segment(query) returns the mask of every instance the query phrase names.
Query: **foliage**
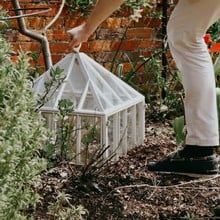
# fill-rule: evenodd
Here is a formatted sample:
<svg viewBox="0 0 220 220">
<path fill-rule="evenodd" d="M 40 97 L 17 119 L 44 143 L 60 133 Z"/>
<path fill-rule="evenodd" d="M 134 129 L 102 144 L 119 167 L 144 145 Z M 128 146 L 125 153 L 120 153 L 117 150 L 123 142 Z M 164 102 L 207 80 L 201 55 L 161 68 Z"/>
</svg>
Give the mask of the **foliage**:
<svg viewBox="0 0 220 220">
<path fill-rule="evenodd" d="M 18 62 L 16 63 L 11 62 L 10 57 L 11 48 L 9 44 L 0 36 L 0 124 L 1 128 L 0 133 L 0 212 L 0 219 L 26 219 L 26 215 L 25 211 L 31 206 L 34 206 L 39 199 L 39 196 L 32 190 L 31 185 L 38 180 L 38 174 L 45 169 L 45 161 L 38 156 L 38 152 L 43 146 L 44 142 L 47 138 L 47 134 L 40 116 L 35 110 L 36 106 L 34 99 L 31 82 L 28 78 L 29 72 L 29 65 L 27 60 L 25 54 L 20 54 Z"/>
<path fill-rule="evenodd" d="M 58 104 L 58 112 L 55 119 L 57 126 L 57 131 L 53 134 L 50 135 L 50 139 L 43 150 L 41 152 L 42 156 L 48 160 L 48 167 L 54 166 L 57 162 L 73 158 L 74 154 L 72 148 L 72 144 L 74 140 L 73 135 L 75 132 L 74 123 L 71 123 L 70 116 L 74 111 L 73 107 L 74 103 L 67 99 L 61 99 Z M 61 70 L 58 66 L 57 68 L 51 68 L 49 72 L 49 76 L 47 80 L 46 80 L 44 84 L 45 92 L 37 97 L 38 106 L 36 110 L 39 111 L 44 104 L 51 100 L 53 95 L 63 82 L 65 79 L 65 75 L 62 68 Z"/>
<path fill-rule="evenodd" d="M 48 208 L 48 213 L 53 216 L 57 219 L 62 220 L 72 220 L 70 219 L 78 220 L 82 220 L 84 215 L 88 212 L 81 206 L 76 207 L 72 205 L 70 200 L 70 196 L 64 192 L 59 192 L 55 199 L 56 201 L 55 203 L 51 203 Z"/>
<path fill-rule="evenodd" d="M 181 217 L 181 220 L 195 220 L 196 219 L 195 215 L 187 212 L 187 214 L 183 217 Z"/>
<path fill-rule="evenodd" d="M 216 88 L 217 100 L 217 104 L 218 118 L 219 132 L 220 135 L 220 88 Z M 220 146 L 219 149 L 217 150 L 220 150 Z"/>
<path fill-rule="evenodd" d="M 71 121 L 71 115 L 74 111 L 73 106 L 73 102 L 67 99 L 63 99 L 59 101 L 58 106 L 58 112 L 54 119 L 56 122 L 57 130 L 51 134 L 51 137 L 45 148 L 42 152 L 42 154 L 48 161 L 48 167 L 54 166 L 57 162 L 70 160 L 74 158 L 75 154 L 73 151 L 73 143 L 75 140 L 74 134 L 76 131 L 76 129 L 73 121 Z"/>
<path fill-rule="evenodd" d="M 48 168 L 55 165 L 54 163 L 58 161 L 67 159 L 67 153 L 72 152 L 70 147 L 69 142 L 71 138 L 71 134 L 74 132 L 72 125 L 69 121 L 69 114 L 73 112 L 73 103 L 69 100 L 60 100 L 58 104 L 58 113 L 56 119 L 58 127 L 58 130 L 56 134 L 51 134 L 48 142 L 45 147 L 41 152 L 42 156 L 48 161 Z M 65 75 L 62 68 L 61 70 L 58 66 L 54 70 L 53 66 L 49 71 L 49 76 L 47 80 L 45 80 L 44 86 L 45 90 L 43 94 L 38 95 L 37 100 L 37 106 L 36 111 L 39 111 L 44 104 L 51 100 L 53 95 L 63 82 L 65 79 Z"/>
<path fill-rule="evenodd" d="M 83 14 L 81 15 L 86 15 L 90 13 L 92 8 L 96 2 L 96 0 L 66 0 L 66 5 L 70 10 L 71 12 L 75 12 L 79 11 Z M 140 7 L 150 7 L 149 0 L 127 0 L 125 3 L 125 5 L 133 9 L 136 9 Z"/>
<path fill-rule="evenodd" d="M 216 42 L 219 42 L 220 40 L 219 31 L 220 33 L 220 21 L 215 22 L 210 28 L 209 27 L 208 33 L 210 33 L 212 37 L 212 40 Z"/>
<path fill-rule="evenodd" d="M 65 77 L 63 73 L 63 70 L 58 67 L 56 68 L 51 68 L 49 73 L 50 77 L 49 79 L 45 81 L 44 85 L 45 89 L 45 92 L 41 95 L 39 95 L 37 99 L 38 105 L 37 111 L 38 110 L 46 103 L 50 100 L 52 96 L 56 91 L 65 79 Z"/>
<path fill-rule="evenodd" d="M 182 89 L 181 78 L 179 74 L 176 70 L 172 70 L 167 66 L 167 74 L 166 78 L 162 76 L 162 71 L 164 67 L 162 65 L 161 56 L 164 50 L 160 50 L 153 53 L 150 57 L 146 58 L 142 56 L 138 57 L 136 61 L 132 62 L 130 71 L 125 75 L 120 77 L 127 83 L 145 96 L 146 104 L 147 104 L 150 116 L 154 117 L 160 120 L 172 115 L 181 115 L 183 111 L 182 99 L 181 99 L 183 91 Z"/>
<path fill-rule="evenodd" d="M 127 0 L 125 4 L 130 7 L 134 9 L 136 9 L 140 7 L 150 7 L 150 5 L 149 0 Z"/>
<path fill-rule="evenodd" d="M 91 7 L 95 4 L 96 0 L 66 0 L 66 4 L 69 8 L 71 12 L 74 12 L 79 11 L 83 13 L 83 14 L 87 14 L 90 13 Z"/>
<path fill-rule="evenodd" d="M 58 145 L 60 148 L 60 156 L 61 160 L 65 160 L 67 159 L 69 154 L 72 153 L 73 155 L 72 144 L 71 146 L 72 133 L 76 131 L 74 129 L 74 125 L 69 119 L 69 115 L 74 111 L 73 108 L 73 102 L 67 99 L 63 99 L 59 101 L 58 107 L 59 111 L 58 115 L 58 119 L 60 126 L 57 136 L 58 138 Z"/>
<path fill-rule="evenodd" d="M 39 57 L 40 57 L 40 53 L 35 52 L 31 52 L 30 57 L 31 57 L 33 61 L 33 65 L 34 64 L 29 72 L 30 72 L 30 76 L 34 79 L 40 75 L 41 70 L 37 63 L 38 63 Z"/>
<path fill-rule="evenodd" d="M 7 25 L 7 21 L 5 20 L 1 20 L 2 19 L 5 17 L 6 17 L 7 13 L 5 10 L 4 11 L 1 5 L 0 5 L 0 25 L 1 29 L 0 27 L 0 32 L 3 30 L 5 25 Z"/>
<path fill-rule="evenodd" d="M 219 20 L 212 25 L 207 32 L 207 33 L 204 37 L 205 43 L 206 43 L 208 48 L 209 48 L 210 53 L 214 64 L 214 69 L 216 77 L 216 84 L 218 88 L 220 84 L 220 54 L 219 56 L 220 48 L 220 38 L 219 34 L 220 28 L 220 20 Z"/>
<path fill-rule="evenodd" d="M 175 134 L 176 140 L 176 144 L 181 146 L 182 145 L 184 144 L 185 140 L 186 132 L 185 127 L 185 123 L 184 123 L 185 121 L 184 116 L 182 116 L 175 118 L 175 119 L 173 123 L 173 126 Z"/>
<path fill-rule="evenodd" d="M 149 116 L 160 120 L 172 115 L 181 115 L 183 111 L 182 99 L 183 90 L 182 88 L 181 77 L 178 71 L 174 68 L 169 68 L 169 61 L 165 67 L 163 62 L 162 57 L 167 52 L 167 48 L 154 50 L 150 57 L 145 57 L 141 55 L 131 62 L 129 55 L 125 54 L 126 55 L 131 67 L 127 74 L 123 74 L 123 65 L 120 61 L 120 55 L 121 57 L 120 49 L 123 42 L 126 38 L 127 32 L 130 26 L 128 25 L 125 29 L 117 49 L 111 63 L 110 71 L 114 73 L 127 83 L 145 96 L 145 100 L 149 110 L 148 113 Z M 137 22 L 142 17 L 141 13 L 144 11 L 134 9 L 134 15 L 130 16 L 131 22 Z M 155 18 L 156 17 L 161 19 L 161 14 L 153 10 L 145 11 Z M 163 76 L 164 69 L 166 69 L 166 77 Z M 137 1 L 129 1 L 134 3 Z M 147 4 L 147 1 L 143 1 Z"/>
</svg>

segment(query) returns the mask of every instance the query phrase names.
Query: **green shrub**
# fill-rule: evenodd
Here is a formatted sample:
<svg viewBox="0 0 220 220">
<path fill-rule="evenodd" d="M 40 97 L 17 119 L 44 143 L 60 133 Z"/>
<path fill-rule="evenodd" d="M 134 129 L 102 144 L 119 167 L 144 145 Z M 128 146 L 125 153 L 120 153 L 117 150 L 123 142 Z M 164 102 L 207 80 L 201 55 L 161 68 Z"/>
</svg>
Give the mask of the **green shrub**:
<svg viewBox="0 0 220 220">
<path fill-rule="evenodd" d="M 90 13 L 92 8 L 96 3 L 98 1 L 94 0 L 66 0 L 65 5 L 69 8 L 71 12 L 76 12 L 78 11 L 82 13 L 82 15 L 86 15 Z M 126 2 L 125 0 L 125 5 L 128 6 L 133 9 L 136 9 L 140 7 L 150 7 L 150 5 L 149 0 L 127 0 Z"/>
<path fill-rule="evenodd" d="M 84 219 L 83 216 L 85 216 L 87 214 L 87 210 L 82 206 L 80 205 L 76 207 L 72 205 L 70 201 L 71 197 L 67 194 L 64 192 L 58 192 L 58 194 L 55 199 L 57 201 L 55 202 L 50 204 L 48 208 L 48 214 L 54 216 L 54 219 L 65 220 L 71 220 L 69 219 L 76 220 L 80 220 Z"/>
<path fill-rule="evenodd" d="M 38 180 L 38 175 L 46 166 L 45 162 L 40 158 L 38 156 L 38 152 L 42 147 L 47 137 L 47 132 L 41 119 L 39 114 L 36 111 L 36 105 L 33 94 L 31 81 L 28 79 L 29 73 L 29 64 L 24 54 L 20 54 L 18 62 L 14 64 L 10 59 L 11 47 L 0 35 L 0 128 L 0 219 L 5 220 L 13 220 L 26 219 L 27 214 L 27 210 L 30 206 L 34 206 L 40 197 L 33 191 L 31 185 Z"/>
</svg>

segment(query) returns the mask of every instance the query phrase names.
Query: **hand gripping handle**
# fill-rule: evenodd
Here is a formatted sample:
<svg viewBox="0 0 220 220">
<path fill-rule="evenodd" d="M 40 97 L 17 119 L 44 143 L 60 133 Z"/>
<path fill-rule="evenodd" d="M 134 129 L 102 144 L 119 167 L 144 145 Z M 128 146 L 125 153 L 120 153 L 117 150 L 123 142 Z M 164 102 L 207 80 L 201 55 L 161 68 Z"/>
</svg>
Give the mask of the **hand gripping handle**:
<svg viewBox="0 0 220 220">
<path fill-rule="evenodd" d="M 73 48 L 73 52 L 75 53 L 79 53 L 80 52 L 81 44 L 77 45 L 79 46 Z"/>
</svg>

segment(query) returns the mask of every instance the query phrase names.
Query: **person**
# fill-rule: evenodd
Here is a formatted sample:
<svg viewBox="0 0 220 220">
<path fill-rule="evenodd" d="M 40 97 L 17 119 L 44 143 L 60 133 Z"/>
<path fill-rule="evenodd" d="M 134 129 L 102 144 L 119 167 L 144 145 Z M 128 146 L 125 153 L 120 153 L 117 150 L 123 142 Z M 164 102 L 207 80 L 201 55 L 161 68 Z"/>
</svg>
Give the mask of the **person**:
<svg viewBox="0 0 220 220">
<path fill-rule="evenodd" d="M 184 103 L 186 126 L 187 133 L 185 142 L 185 146 L 158 162 L 150 162 L 147 166 L 150 171 L 169 173 L 173 173 L 192 176 L 208 176 L 217 175 L 219 171 L 218 158 L 216 150 L 219 145 L 218 121 L 215 80 L 213 64 L 206 45 L 203 38 L 210 26 L 220 18 L 220 0 L 214 0 L 208 1 L 206 0 L 179 0 L 170 16 L 167 27 L 167 33 L 169 48 L 178 68 L 182 75 L 185 94 Z M 93 10 L 86 21 L 82 24 L 68 31 L 71 36 L 70 47 L 73 48 L 83 42 L 87 41 L 90 35 L 94 32 L 98 25 L 113 13 L 125 0 L 98 0 Z M 216 214 L 220 216 L 220 206 L 215 209 Z"/>
</svg>

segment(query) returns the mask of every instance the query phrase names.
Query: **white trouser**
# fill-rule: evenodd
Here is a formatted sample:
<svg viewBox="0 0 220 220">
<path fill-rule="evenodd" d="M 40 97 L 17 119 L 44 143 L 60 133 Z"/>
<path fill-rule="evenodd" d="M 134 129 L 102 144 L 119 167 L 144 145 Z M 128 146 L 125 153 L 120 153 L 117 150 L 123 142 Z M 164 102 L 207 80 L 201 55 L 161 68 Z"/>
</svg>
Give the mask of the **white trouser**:
<svg viewBox="0 0 220 220">
<path fill-rule="evenodd" d="M 173 57 L 177 65 L 183 76 L 183 84 L 185 91 L 185 104 L 186 127 L 187 131 L 186 144 L 190 145 L 209 146 L 216 146 L 219 144 L 218 125 L 218 121 L 216 101 L 216 95 L 214 71 L 212 61 L 203 38 L 208 28 L 216 21 L 220 18 L 220 0 L 179 0 L 179 2 L 171 15 L 167 29 L 169 46 Z"/>
</svg>

